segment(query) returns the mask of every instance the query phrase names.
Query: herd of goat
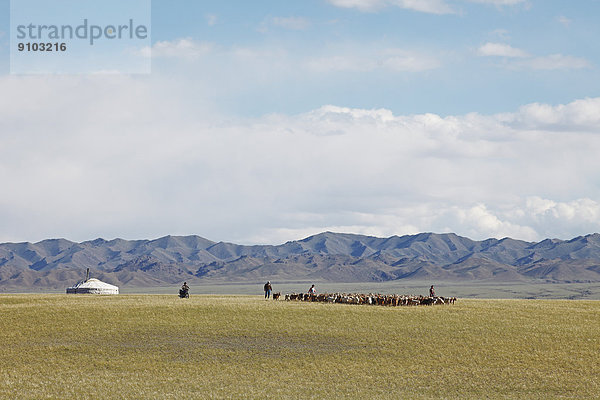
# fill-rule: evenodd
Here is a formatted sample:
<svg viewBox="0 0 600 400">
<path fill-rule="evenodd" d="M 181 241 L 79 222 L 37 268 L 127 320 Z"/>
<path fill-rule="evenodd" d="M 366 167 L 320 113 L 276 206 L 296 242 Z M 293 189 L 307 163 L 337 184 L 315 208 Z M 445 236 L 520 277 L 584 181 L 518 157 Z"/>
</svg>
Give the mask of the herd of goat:
<svg viewBox="0 0 600 400">
<path fill-rule="evenodd" d="M 335 293 L 331 294 L 327 293 L 321 294 L 299 293 L 291 293 L 284 296 L 286 301 L 296 301 L 319 302 L 349 304 L 366 305 L 396 306 L 440 305 L 454 304 L 457 298 L 453 297 L 434 297 L 398 295 L 364 294 L 351 294 Z M 282 293 L 273 293 L 273 300 L 279 300 Z"/>
</svg>

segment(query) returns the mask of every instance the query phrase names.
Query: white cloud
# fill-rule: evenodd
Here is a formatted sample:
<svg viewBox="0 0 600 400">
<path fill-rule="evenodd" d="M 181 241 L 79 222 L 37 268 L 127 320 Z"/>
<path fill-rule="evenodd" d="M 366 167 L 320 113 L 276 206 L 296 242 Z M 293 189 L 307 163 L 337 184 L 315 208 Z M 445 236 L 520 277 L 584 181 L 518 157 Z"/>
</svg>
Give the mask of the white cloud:
<svg viewBox="0 0 600 400">
<path fill-rule="evenodd" d="M 211 52 L 214 47 L 213 44 L 205 42 L 199 42 L 189 38 L 181 38 L 171 41 L 158 41 L 150 48 L 145 48 L 141 51 L 144 56 L 156 58 L 174 58 L 197 59 Z"/>
<path fill-rule="evenodd" d="M 500 28 L 492 31 L 490 33 L 491 36 L 499 38 L 503 40 L 506 40 L 510 38 L 510 33 L 509 31 L 505 29 Z"/>
<path fill-rule="evenodd" d="M 509 68 L 523 68 L 537 70 L 554 70 L 577 69 L 582 69 L 591 67 L 590 62 L 583 58 L 559 54 L 555 54 L 546 56 L 533 56 L 525 51 L 511 46 L 507 44 L 488 42 L 478 48 L 478 55 L 486 57 L 502 57 L 510 59 L 518 59 L 505 62 L 503 65 Z"/>
<path fill-rule="evenodd" d="M 527 199 L 526 205 L 531 212 L 532 216 L 537 217 L 550 217 L 556 220 L 565 219 L 571 221 L 576 220 L 583 223 L 588 222 L 600 222 L 600 203 L 591 199 L 585 198 L 567 202 L 558 202 L 537 197 L 532 197 Z"/>
<path fill-rule="evenodd" d="M 353 72 L 370 72 L 379 71 L 391 73 L 428 71 L 440 68 L 443 64 L 439 54 L 431 54 L 420 51 L 396 48 L 382 48 L 379 44 L 367 43 L 352 43 L 344 45 L 325 45 L 320 49 L 311 49 L 311 55 L 305 54 L 281 47 L 218 47 L 211 43 L 196 41 L 190 38 L 182 38 L 171 41 L 159 41 L 150 48 L 143 49 L 141 54 L 146 57 L 173 59 L 180 59 L 186 63 L 207 65 L 211 63 L 218 64 L 217 70 L 222 71 L 237 65 L 237 72 L 232 74 L 239 75 L 249 71 L 265 74 L 272 79 L 275 74 L 282 73 L 327 73 L 344 71 Z"/>
<path fill-rule="evenodd" d="M 209 14 L 205 15 L 205 18 L 208 26 L 215 26 L 218 22 L 218 16 L 214 14 Z"/>
<path fill-rule="evenodd" d="M 577 100 L 568 104 L 555 106 L 546 104 L 534 103 L 526 105 L 521 107 L 518 112 L 509 114 L 504 117 L 507 122 L 519 127 L 530 129 L 545 129 L 554 131 L 561 130 L 598 132 L 598 128 L 600 125 L 600 98 L 589 98 Z"/>
<path fill-rule="evenodd" d="M 389 6 L 394 6 L 405 9 L 421 12 L 435 14 L 450 14 L 455 12 L 449 4 L 443 0 L 326 0 L 331 4 L 338 7 L 347 8 L 355 8 L 364 12 L 373 12 Z"/>
<path fill-rule="evenodd" d="M 307 29 L 310 25 L 310 21 L 303 17 L 273 17 L 271 20 L 272 25 L 283 28 L 293 30 L 303 30 Z"/>
<path fill-rule="evenodd" d="M 392 71 L 412 71 L 412 72 L 429 70 L 439 68 L 440 64 L 439 60 L 432 56 L 404 51 L 395 49 L 388 50 L 384 57 L 380 62 L 383 67 Z"/>
<path fill-rule="evenodd" d="M 305 17 L 293 16 L 285 17 L 278 16 L 274 17 L 268 17 L 264 19 L 260 24 L 257 30 L 262 33 L 266 33 L 273 27 L 277 28 L 281 28 L 294 31 L 302 31 L 308 29 L 311 25 L 311 21 Z"/>
<path fill-rule="evenodd" d="M 588 232 L 597 231 L 600 224 L 600 203 L 594 200 L 587 198 L 583 198 L 565 202 L 549 200 L 535 196 L 526 199 L 525 209 L 525 213 L 531 217 L 531 223 L 539 226 L 540 235 L 547 237 L 567 237 L 568 233 L 559 231 L 566 225 L 575 226 L 579 226 L 582 234 Z M 558 231 L 551 228 L 553 224 L 558 224 Z"/>
<path fill-rule="evenodd" d="M 381 70 L 385 70 L 393 72 L 414 72 L 425 71 L 435 69 L 441 67 L 441 62 L 435 56 L 401 49 L 385 49 L 377 51 L 361 48 L 360 49 L 351 51 L 343 51 L 339 54 L 328 55 L 310 59 L 306 64 L 308 69 L 319 72 L 344 71 L 363 72 Z"/>
<path fill-rule="evenodd" d="M 402 8 L 418 11 L 426 13 L 437 14 L 450 14 L 456 12 L 443 0 L 394 0 L 393 4 Z"/>
<path fill-rule="evenodd" d="M 397 115 L 386 109 L 360 109 L 329 105 L 298 115 L 276 114 L 246 119 L 223 117 L 209 108 L 214 92 L 191 86 L 185 77 L 88 76 L 76 77 L 24 77 L 0 77 L 0 150 L 0 176 L 4 189 L 0 201 L 0 235 L 8 240 L 33 240 L 60 236 L 83 241 L 97 236 L 137 238 L 156 237 L 166 234 L 199 234 L 215 240 L 279 242 L 327 229 L 382 235 L 403 234 L 424 231 L 452 231 L 477 239 L 508 236 L 530 240 L 552 237 L 566 238 L 600 230 L 599 198 L 597 156 L 600 152 L 600 99 L 583 99 L 564 105 L 530 104 L 510 114 L 441 116 L 433 114 Z"/>
<path fill-rule="evenodd" d="M 481 46 L 478 50 L 479 55 L 484 56 L 496 56 L 503 57 L 518 58 L 529 57 L 528 53 L 522 50 L 511 46 L 506 44 L 488 42 Z"/>
<path fill-rule="evenodd" d="M 529 0 L 466 0 L 473 3 L 488 4 L 498 6 L 512 6 L 522 4 L 527 4 Z"/>
<path fill-rule="evenodd" d="M 345 8 L 356 8 L 362 11 L 371 11 L 379 9 L 386 6 L 386 0 L 326 0 L 331 4 L 338 7 Z"/>
<path fill-rule="evenodd" d="M 536 70 L 553 70 L 576 69 L 590 68 L 591 66 L 590 62 L 583 58 L 559 54 L 553 54 L 553 55 L 538 57 L 533 57 L 529 59 L 520 61 L 514 65 L 516 66 L 520 66 Z"/>
<path fill-rule="evenodd" d="M 445 0 L 327 0 L 327 2 L 335 6 L 343 8 L 354 8 L 364 12 L 375 12 L 388 7 L 398 7 L 404 9 L 433 14 L 453 14 L 457 11 Z M 522 5 L 529 6 L 528 0 L 462 0 L 472 3 L 487 4 L 497 6 L 511 6 Z"/>
<path fill-rule="evenodd" d="M 557 21 L 561 24 L 566 27 L 569 27 L 572 22 L 572 20 L 564 16 L 559 16 L 558 18 L 557 16 Z"/>
<path fill-rule="evenodd" d="M 498 216 L 489 211 L 484 204 L 479 204 L 467 209 L 457 209 L 456 212 L 461 225 L 468 227 L 470 236 L 475 237 L 484 237 L 486 236 L 498 238 L 510 237 L 533 241 L 537 239 L 539 235 L 532 227 L 519 225 L 519 224 L 500 219 Z"/>
<path fill-rule="evenodd" d="M 359 72 L 372 71 L 378 67 L 378 63 L 370 59 L 349 55 L 330 55 L 312 59 L 305 63 L 308 69 L 319 72 L 338 71 L 348 71 Z"/>
</svg>

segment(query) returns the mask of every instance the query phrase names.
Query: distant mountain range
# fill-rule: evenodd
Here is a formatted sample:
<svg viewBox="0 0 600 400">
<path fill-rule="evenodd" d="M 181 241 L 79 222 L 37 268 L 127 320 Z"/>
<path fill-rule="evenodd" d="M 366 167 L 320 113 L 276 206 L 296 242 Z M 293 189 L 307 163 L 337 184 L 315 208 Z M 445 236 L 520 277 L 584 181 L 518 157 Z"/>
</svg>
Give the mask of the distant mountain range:
<svg viewBox="0 0 600 400">
<path fill-rule="evenodd" d="M 0 290 L 30 289 L 62 289 L 82 279 L 85 275 L 86 268 L 90 268 L 92 276 L 119 286 L 142 287 L 174 285 L 186 280 L 190 282 L 226 282 L 297 281 L 367 282 L 398 280 L 467 281 L 511 282 L 528 281 L 566 283 L 573 282 L 600 282 L 600 233 L 582 236 L 569 240 L 547 239 L 538 243 L 510 239 L 475 241 L 453 234 L 438 234 L 430 233 L 382 238 L 351 234 L 325 232 L 297 241 L 291 241 L 284 244 L 247 246 L 208 240 L 198 236 L 168 236 L 154 240 L 99 239 L 78 243 L 62 239 L 52 239 L 34 243 L 0 243 Z"/>
</svg>

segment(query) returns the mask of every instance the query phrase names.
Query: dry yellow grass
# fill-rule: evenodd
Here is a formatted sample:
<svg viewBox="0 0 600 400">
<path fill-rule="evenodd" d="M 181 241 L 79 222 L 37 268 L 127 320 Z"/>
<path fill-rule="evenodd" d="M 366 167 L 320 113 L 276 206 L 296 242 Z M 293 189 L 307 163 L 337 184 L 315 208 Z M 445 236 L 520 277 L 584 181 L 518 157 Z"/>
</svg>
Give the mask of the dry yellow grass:
<svg viewBox="0 0 600 400">
<path fill-rule="evenodd" d="M 141 295 L 107 297 L 48 295 L 2 295 L 0 299 L 0 399 L 83 398 L 309 398 L 354 399 L 443 398 L 456 399 L 507 398 L 512 399 L 597 398 L 600 391 L 600 301 L 464 300 L 452 306 L 397 308 L 265 301 L 258 297 L 206 296 L 179 299 L 175 296 Z"/>
</svg>

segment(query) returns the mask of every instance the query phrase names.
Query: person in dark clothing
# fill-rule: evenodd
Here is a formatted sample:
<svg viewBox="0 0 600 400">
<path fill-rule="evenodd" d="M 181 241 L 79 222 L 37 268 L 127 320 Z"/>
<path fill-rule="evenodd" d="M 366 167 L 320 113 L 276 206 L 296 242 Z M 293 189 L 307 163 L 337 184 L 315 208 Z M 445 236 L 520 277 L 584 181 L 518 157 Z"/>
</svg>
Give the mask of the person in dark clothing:
<svg viewBox="0 0 600 400">
<path fill-rule="evenodd" d="M 272 291 L 272 286 L 269 280 L 264 286 L 265 295 L 265 299 L 269 299 Z"/>
<path fill-rule="evenodd" d="M 430 297 L 436 297 L 435 290 L 433 285 L 432 284 L 429 290 Z"/>
<path fill-rule="evenodd" d="M 179 294 L 181 298 L 185 298 L 189 297 L 189 287 L 187 284 L 187 282 L 184 282 L 179 292 Z"/>
</svg>

